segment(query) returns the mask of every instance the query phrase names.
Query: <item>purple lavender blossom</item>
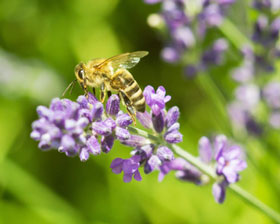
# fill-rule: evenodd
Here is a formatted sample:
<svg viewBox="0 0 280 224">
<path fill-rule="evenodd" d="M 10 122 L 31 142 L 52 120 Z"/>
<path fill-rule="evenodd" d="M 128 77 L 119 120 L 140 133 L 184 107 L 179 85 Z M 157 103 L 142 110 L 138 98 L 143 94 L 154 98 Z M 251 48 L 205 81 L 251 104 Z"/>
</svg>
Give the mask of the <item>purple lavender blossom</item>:
<svg viewBox="0 0 280 224">
<path fill-rule="evenodd" d="M 223 62 L 224 58 L 224 54 L 228 48 L 228 43 L 225 38 L 220 38 L 216 40 L 215 40 L 212 46 L 201 55 L 200 61 L 198 65 L 187 65 L 184 70 L 184 74 L 185 74 L 187 78 L 192 78 L 196 75 L 201 71 L 205 71 L 214 65 L 221 65 Z"/>
<path fill-rule="evenodd" d="M 214 42 L 212 47 L 208 50 L 203 53 L 201 60 L 202 67 L 206 69 L 208 66 L 213 65 L 220 65 L 222 62 L 223 58 L 223 54 L 228 48 L 228 44 L 226 40 L 227 39 L 221 38 L 219 39 L 218 39 Z"/>
<path fill-rule="evenodd" d="M 233 183 L 238 181 L 239 174 L 238 173 L 246 168 L 247 164 L 243 158 L 244 156 L 242 148 L 236 145 L 231 146 L 227 140 L 226 136 L 222 135 L 217 135 L 212 145 L 210 141 L 207 137 L 202 137 L 199 141 L 199 147 L 200 157 L 203 162 L 210 164 L 212 160 L 215 160 L 216 166 L 216 171 L 218 175 L 223 175 L 228 183 Z"/>
<path fill-rule="evenodd" d="M 225 180 L 219 183 L 219 182 L 214 183 L 212 187 L 212 193 L 214 197 L 216 202 L 222 204 L 224 202 L 226 194 L 226 187 L 228 186 L 228 182 Z"/>
<path fill-rule="evenodd" d="M 226 188 L 229 184 L 237 182 L 239 179 L 239 172 L 243 170 L 247 167 L 247 163 L 245 162 L 244 157 L 243 151 L 240 146 L 234 145 L 230 145 L 225 135 L 217 135 L 213 143 L 206 137 L 202 137 L 199 141 L 199 147 L 200 159 L 207 164 L 214 163 L 216 168 L 216 172 L 218 176 L 223 176 L 224 180 L 213 185 L 213 194 L 215 199 L 218 203 L 222 203 L 224 201 L 225 197 Z"/>
<path fill-rule="evenodd" d="M 278 111 L 276 112 L 272 112 L 270 116 L 269 121 L 270 125 L 275 129 L 280 129 L 280 112 Z"/>
<path fill-rule="evenodd" d="M 162 9 L 160 15 L 167 28 L 168 40 L 166 45 L 161 52 L 161 56 L 163 60 L 169 63 L 175 63 L 180 62 L 185 59 L 185 54 L 189 51 L 198 43 L 202 45 L 208 29 L 220 26 L 223 22 L 224 17 L 226 13 L 227 8 L 235 2 L 235 0 L 217 0 L 213 1 L 205 0 L 197 2 L 201 9 L 199 12 L 192 13 L 188 13 L 187 6 L 187 1 L 183 0 L 143 0 L 148 4 L 152 4 L 161 2 Z M 196 65 L 185 65 L 184 73 L 185 73 L 187 77 L 193 77 L 202 69 L 206 69 L 211 65 L 218 65 L 223 63 L 223 54 L 227 49 L 227 42 L 223 39 L 217 39 L 213 44 L 212 48 L 203 53 L 199 58 L 201 62 L 195 62 Z"/>
<path fill-rule="evenodd" d="M 155 92 L 154 88 L 152 86 L 148 86 L 144 89 L 143 94 L 144 95 L 147 105 L 152 108 L 152 113 L 157 116 L 158 115 L 160 114 L 161 110 L 163 110 L 165 107 L 165 103 L 167 103 L 172 98 L 168 95 L 169 96 L 165 96 L 166 92 L 165 88 L 162 86 L 158 87 L 157 91 Z"/>
<path fill-rule="evenodd" d="M 133 176 L 135 180 L 140 181 L 142 180 L 142 178 L 138 169 L 140 166 L 140 164 L 141 156 L 137 155 L 135 155 L 128 159 L 125 159 L 117 158 L 113 160 L 110 167 L 115 174 L 118 174 L 122 172 L 124 173 L 123 180 L 125 182 L 130 182 L 132 179 Z"/>
<path fill-rule="evenodd" d="M 112 95 L 108 100 L 106 107 L 106 113 L 111 117 L 103 118 L 104 111 L 103 106 L 93 95 L 89 93 L 89 97 L 81 96 L 77 99 L 77 102 L 73 102 L 67 99 L 60 99 L 56 98 L 52 100 L 49 108 L 42 106 L 37 107 L 37 112 L 39 116 L 38 120 L 33 122 L 32 126 L 33 130 L 31 136 L 33 139 L 39 141 L 39 148 L 45 150 L 53 148 L 57 148 L 59 152 L 63 152 L 68 156 L 74 156 L 79 154 L 81 160 L 86 161 L 89 157 L 90 154 L 97 155 L 101 153 L 101 149 L 104 152 L 109 152 L 113 145 L 114 139 L 125 140 L 130 138 L 130 134 L 126 128 L 133 122 L 130 117 L 119 110 L 120 101 L 117 95 Z M 99 135 L 101 138 L 101 142 L 98 141 Z"/>
<path fill-rule="evenodd" d="M 216 170 L 218 175 L 224 175 L 228 183 L 234 183 L 238 181 L 239 180 L 239 176 L 238 172 L 239 172 L 243 170 L 247 167 L 247 165 L 243 158 L 244 157 L 242 149 L 238 146 L 233 146 L 229 147 L 224 146 L 219 152 L 216 158 L 217 163 L 217 167 Z"/>
<path fill-rule="evenodd" d="M 140 156 L 139 164 L 143 164 L 144 168 L 144 172 L 147 174 L 155 170 L 159 170 L 167 163 L 175 159 L 172 150 L 168 148 L 167 144 L 172 144 L 177 143 L 182 141 L 182 135 L 179 131 L 180 124 L 177 122 L 180 114 L 178 107 L 175 106 L 168 110 L 168 112 L 165 111 L 165 103 L 169 101 L 171 97 L 166 95 L 165 89 L 161 85 L 156 92 L 152 86 L 148 86 L 144 89 L 143 94 L 147 104 L 151 109 L 150 113 L 146 111 L 143 113 L 137 113 L 137 119 L 144 127 L 153 131 L 155 136 L 159 136 L 160 139 L 162 135 L 165 142 L 155 144 L 143 137 L 136 135 L 131 135 L 130 139 L 122 140 L 121 139 L 121 143 L 125 145 L 131 146 L 135 148 L 132 152 L 133 156 L 137 155 Z M 186 175 L 184 175 L 185 180 L 186 179 Z"/>
<path fill-rule="evenodd" d="M 165 96 L 166 92 L 164 87 L 160 86 L 155 94 L 153 87 L 147 86 L 144 90 L 143 94 L 147 103 L 151 109 L 151 114 L 145 113 L 145 115 L 137 112 L 137 117 L 141 124 L 146 128 L 148 124 L 152 124 L 155 132 L 161 134 L 164 130 L 164 138 L 166 142 L 171 144 L 178 143 L 182 141 L 182 136 L 178 130 L 180 126 L 177 122 L 179 115 L 179 111 L 178 107 L 172 107 L 166 114 L 165 109 L 165 103 L 169 101 L 172 98 L 169 96 Z M 151 125 L 149 126 L 151 129 Z"/>
<path fill-rule="evenodd" d="M 274 109 L 280 109 L 280 82 L 271 82 L 267 84 L 266 85 L 263 89 L 263 96 L 265 100 L 270 107 Z"/>
<path fill-rule="evenodd" d="M 199 14 L 200 26 L 204 26 L 203 27 L 207 26 L 211 27 L 212 26 L 217 26 L 221 25 L 222 21 L 223 21 L 223 17 L 220 5 L 215 3 L 211 3 L 213 4 L 204 4 L 204 6 L 202 12 Z"/>
</svg>

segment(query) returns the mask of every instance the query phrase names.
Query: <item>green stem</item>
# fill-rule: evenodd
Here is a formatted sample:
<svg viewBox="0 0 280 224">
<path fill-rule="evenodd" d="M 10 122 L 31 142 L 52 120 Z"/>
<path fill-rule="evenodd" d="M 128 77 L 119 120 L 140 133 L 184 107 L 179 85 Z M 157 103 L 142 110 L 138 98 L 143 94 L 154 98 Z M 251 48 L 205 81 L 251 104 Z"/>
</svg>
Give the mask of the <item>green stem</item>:
<svg viewBox="0 0 280 224">
<path fill-rule="evenodd" d="M 254 46 L 250 39 L 249 39 L 241 32 L 240 31 L 229 19 L 225 18 L 222 24 L 219 28 L 221 31 L 231 42 L 237 49 L 243 49 L 241 48 L 245 45 L 250 46 L 254 51 Z"/>
<path fill-rule="evenodd" d="M 237 185 L 235 184 L 230 184 L 228 188 L 232 191 L 247 203 L 258 209 L 260 211 L 278 223 L 280 223 L 280 214 L 275 211 L 262 202 L 254 196 L 249 193 Z M 180 147 L 176 145 L 173 144 L 168 146 L 178 155 L 183 158 L 211 178 L 215 180 L 217 176 L 214 169 L 204 163 L 198 158 L 192 155 Z M 129 127 L 129 130 L 141 136 L 148 138 L 153 141 L 157 140 L 158 142 L 158 137 L 155 136 L 137 128 L 133 127 Z"/>
<path fill-rule="evenodd" d="M 262 202 L 254 196 L 237 185 L 236 184 L 232 184 L 230 185 L 229 186 L 230 190 L 233 192 L 243 200 L 247 203 L 258 209 L 272 219 L 278 223 L 280 223 L 280 214 Z"/>
</svg>

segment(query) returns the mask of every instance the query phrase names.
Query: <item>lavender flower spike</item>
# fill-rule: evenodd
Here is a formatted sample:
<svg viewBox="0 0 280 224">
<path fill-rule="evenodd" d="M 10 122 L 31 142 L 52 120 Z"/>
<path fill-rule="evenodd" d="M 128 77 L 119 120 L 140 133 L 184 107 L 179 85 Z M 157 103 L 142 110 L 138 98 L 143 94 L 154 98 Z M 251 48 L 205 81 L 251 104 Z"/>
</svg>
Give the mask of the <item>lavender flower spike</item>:
<svg viewBox="0 0 280 224">
<path fill-rule="evenodd" d="M 33 132 L 32 130 L 31 137 L 39 142 L 39 148 L 44 149 L 57 148 L 59 152 L 63 152 L 68 156 L 74 156 L 79 154 L 81 161 L 88 160 L 90 153 L 95 155 L 100 153 L 100 145 L 96 139 L 97 133 L 93 135 L 90 130 L 91 126 L 99 122 L 94 120 L 101 118 L 98 114 L 102 113 L 103 109 L 93 95 L 89 94 L 88 100 L 85 96 L 80 96 L 77 101 L 78 103 L 65 99 L 61 99 L 55 98 L 51 103 L 49 108 L 42 106 L 38 106 L 37 111 L 40 119 L 32 123 Z"/>
<path fill-rule="evenodd" d="M 232 146 L 228 148 L 227 147 L 223 147 L 218 154 L 216 158 L 217 164 L 217 174 L 222 175 L 224 175 L 226 179 L 229 183 L 233 183 L 238 181 L 239 177 L 238 171 L 239 172 L 243 170 L 247 167 L 247 163 L 243 160 L 242 156 L 242 151 L 240 147 L 238 146 Z"/>
<path fill-rule="evenodd" d="M 112 95 L 108 100 L 106 106 L 106 115 L 104 112 L 103 106 L 90 92 L 87 99 L 85 96 L 79 96 L 76 103 L 66 99 L 59 99 L 57 98 L 52 101 L 50 107 L 40 106 L 36 109 L 40 119 L 32 123 L 33 130 L 31 136 L 34 140 L 39 141 L 39 148 L 46 150 L 52 148 L 57 148 L 59 152 L 63 152 L 68 156 L 72 156 L 79 155 L 81 161 L 85 161 L 89 158 L 90 154 L 97 155 L 101 153 L 101 150 L 106 153 L 110 151 L 116 138 L 122 141 L 130 139 L 131 135 L 126 128 L 132 123 L 130 116 L 120 111 L 120 101 L 118 95 Z M 98 137 L 100 136 L 101 141 L 99 144 Z"/>
</svg>

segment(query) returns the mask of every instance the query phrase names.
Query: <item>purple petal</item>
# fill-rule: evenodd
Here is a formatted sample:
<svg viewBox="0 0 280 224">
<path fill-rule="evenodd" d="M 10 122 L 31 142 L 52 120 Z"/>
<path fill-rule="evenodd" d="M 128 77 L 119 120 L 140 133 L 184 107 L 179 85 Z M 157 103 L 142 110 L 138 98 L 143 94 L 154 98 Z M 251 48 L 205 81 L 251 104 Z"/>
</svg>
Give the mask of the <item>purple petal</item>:
<svg viewBox="0 0 280 224">
<path fill-rule="evenodd" d="M 276 129 L 280 129 L 280 113 L 278 112 L 274 112 L 272 113 L 271 114 L 269 120 L 270 125 L 274 128 Z"/>
<path fill-rule="evenodd" d="M 173 132 L 169 132 L 165 133 L 164 137 L 165 141 L 166 141 L 171 144 L 175 144 L 181 142 L 183 137 L 181 133 L 177 131 L 171 131 Z"/>
<path fill-rule="evenodd" d="M 52 120 L 52 118 L 54 114 L 54 112 L 48 108 L 44 106 L 38 106 L 36 110 L 40 118 L 43 117 L 47 118 L 48 120 Z"/>
<path fill-rule="evenodd" d="M 226 179 L 229 183 L 233 183 L 237 182 L 239 178 L 239 174 L 230 166 L 226 166 L 222 169 L 224 170 L 222 171 Z"/>
<path fill-rule="evenodd" d="M 41 140 L 38 145 L 39 148 L 43 150 L 47 150 L 51 148 L 51 142 L 49 141 Z"/>
<path fill-rule="evenodd" d="M 90 92 L 88 94 L 88 98 L 87 99 L 89 103 L 93 105 L 97 102 L 98 102 L 98 101 L 94 95 Z"/>
<path fill-rule="evenodd" d="M 110 135 L 106 136 L 102 136 L 101 141 L 101 147 L 102 151 L 106 153 L 110 152 L 111 148 L 112 149 L 114 141 L 114 139 L 113 135 Z"/>
<path fill-rule="evenodd" d="M 81 161 L 83 162 L 87 161 L 89 157 L 89 153 L 86 147 L 83 147 L 80 151 L 80 152 L 79 156 Z"/>
<path fill-rule="evenodd" d="M 145 98 L 146 103 L 149 105 L 152 103 L 152 94 L 156 93 L 155 92 L 153 87 L 149 85 L 147 86 L 146 86 L 143 92 L 143 94 Z"/>
<path fill-rule="evenodd" d="M 111 133 L 116 127 L 116 122 L 111 118 L 107 118 L 104 122 L 106 126 L 110 128 L 111 129 Z"/>
<path fill-rule="evenodd" d="M 183 181 L 186 181 L 191 182 L 197 185 L 201 185 L 202 184 L 201 175 L 202 175 L 201 172 L 194 167 L 192 166 L 190 166 L 189 169 L 181 170 L 177 171 L 175 175 L 176 177 L 177 178 Z"/>
<path fill-rule="evenodd" d="M 124 161 L 123 166 L 123 170 L 124 174 L 128 174 L 133 173 L 139 168 L 140 164 L 138 162 L 134 162 L 132 159 L 128 159 Z"/>
<path fill-rule="evenodd" d="M 86 144 L 89 152 L 93 154 L 93 155 L 97 155 L 101 153 L 101 147 L 96 137 L 95 136 L 92 136 L 87 140 Z"/>
<path fill-rule="evenodd" d="M 173 170 L 184 170 L 189 166 L 191 165 L 188 162 L 182 158 L 175 158 L 175 159 L 169 162 L 169 168 Z"/>
<path fill-rule="evenodd" d="M 68 150 L 73 149 L 75 145 L 75 141 L 72 137 L 68 135 L 64 135 L 62 138 L 61 142 L 61 146 L 62 146 L 64 150 Z"/>
<path fill-rule="evenodd" d="M 161 182 L 162 182 L 162 181 L 164 178 L 166 174 L 164 174 L 164 173 L 160 171 L 159 175 L 158 176 L 158 181 Z"/>
<path fill-rule="evenodd" d="M 118 139 L 123 141 L 124 140 L 128 140 L 130 137 L 131 136 L 128 130 L 125 129 L 120 127 L 116 127 L 115 133 L 117 138 L 118 138 Z"/>
<path fill-rule="evenodd" d="M 150 114 L 146 111 L 144 113 L 138 112 L 137 111 L 136 116 L 138 120 L 144 127 L 148 129 L 152 129 L 153 125 L 152 127 L 152 119 Z"/>
<path fill-rule="evenodd" d="M 164 113 L 163 111 L 157 115 L 152 114 L 154 115 L 152 115 L 152 120 L 153 126 L 156 132 L 161 133 L 163 131 L 164 125 Z"/>
<path fill-rule="evenodd" d="M 122 172 L 123 160 L 124 162 L 124 160 L 120 158 L 117 158 L 113 160 L 110 166 L 110 167 L 115 174 L 118 174 Z"/>
<path fill-rule="evenodd" d="M 77 101 L 80 105 L 83 109 L 84 108 L 88 109 L 88 99 L 85 97 L 87 96 L 81 95 L 77 98 Z"/>
<path fill-rule="evenodd" d="M 103 104 L 99 102 L 95 102 L 97 103 L 93 104 L 92 112 L 92 116 L 94 120 L 96 120 L 101 119 L 103 112 Z"/>
<path fill-rule="evenodd" d="M 83 129 L 86 128 L 89 123 L 89 120 L 87 118 L 83 117 L 82 117 L 78 119 L 77 122 L 77 126 Z"/>
<path fill-rule="evenodd" d="M 155 169 L 159 167 L 161 164 L 161 160 L 157 157 L 159 156 L 152 155 L 147 162 L 146 166 L 144 172 L 145 170 L 146 175 L 147 174 L 151 172 Z"/>
<path fill-rule="evenodd" d="M 142 179 L 142 178 L 139 171 L 137 170 L 134 174 L 134 179 L 137 181 L 141 181 Z"/>
<path fill-rule="evenodd" d="M 157 154 L 158 158 L 162 161 L 169 161 L 174 159 L 174 155 L 172 151 L 169 148 L 165 146 L 160 146 L 157 150 Z"/>
<path fill-rule="evenodd" d="M 39 141 L 41 136 L 40 132 L 39 132 L 35 130 L 33 130 L 30 135 L 31 138 L 37 141 Z"/>
<path fill-rule="evenodd" d="M 224 202 L 225 198 L 226 188 L 223 184 L 215 183 L 214 185 L 213 183 L 212 192 L 212 193 L 214 197 L 216 202 L 221 204 L 222 203 Z"/>
<path fill-rule="evenodd" d="M 136 164 L 140 163 L 141 159 L 141 156 L 139 155 L 134 155 L 129 159 L 134 163 L 138 163 Z"/>
<path fill-rule="evenodd" d="M 59 99 L 59 98 L 56 98 L 52 99 L 50 106 L 50 109 L 53 111 L 63 111 L 64 109 L 64 104 L 63 106 L 62 100 Z"/>
<path fill-rule="evenodd" d="M 236 158 L 240 158 L 242 154 L 242 149 L 240 147 L 235 145 L 236 146 L 232 146 L 227 149 L 227 151 L 225 151 L 224 156 L 226 160 L 232 160 Z"/>
<path fill-rule="evenodd" d="M 170 108 L 167 113 L 166 118 L 166 125 L 168 128 L 173 125 L 173 124 L 177 122 L 178 119 L 180 114 L 179 109 L 177 106 L 173 106 L 175 107 Z"/>
<path fill-rule="evenodd" d="M 145 146 L 138 147 L 130 153 L 133 155 L 140 155 L 141 157 L 141 161 L 143 161 L 149 159 L 152 155 L 154 150 L 154 146 L 153 144 L 149 144 L 147 145 L 143 145 Z"/>
<path fill-rule="evenodd" d="M 127 183 L 131 182 L 133 174 L 131 173 L 127 174 L 124 174 L 123 179 L 124 182 Z"/>
<path fill-rule="evenodd" d="M 122 111 L 120 111 L 117 116 L 116 121 L 117 125 L 123 128 L 127 127 L 128 126 L 133 122 L 131 118 L 128 114 L 123 113 L 119 113 Z"/>
<path fill-rule="evenodd" d="M 174 32 L 172 34 L 173 37 L 176 42 L 180 47 L 184 48 L 188 48 L 194 46 L 195 42 L 195 38 L 193 33 L 191 29 L 187 26 L 181 26 L 174 30 Z"/>
<path fill-rule="evenodd" d="M 169 132 L 178 131 L 180 127 L 180 124 L 177 122 L 175 123 L 171 126 L 168 128 L 167 132 Z"/>
<path fill-rule="evenodd" d="M 116 116 L 118 113 L 120 109 L 120 101 L 119 97 L 115 94 L 111 95 L 113 96 L 110 96 L 106 104 L 106 110 L 107 114 L 108 114 L 112 116 Z"/>
<path fill-rule="evenodd" d="M 216 136 L 216 137 L 214 141 L 214 155 L 216 158 L 221 149 L 227 146 L 227 137 L 224 135 L 220 135 Z"/>
<path fill-rule="evenodd" d="M 200 138 L 199 143 L 199 152 L 200 158 L 203 162 L 208 163 L 210 163 L 212 159 L 212 147 L 210 142 L 208 138 L 203 136 L 204 137 Z"/>
<path fill-rule="evenodd" d="M 121 141 L 122 144 L 133 147 L 140 147 L 146 145 L 147 145 L 151 142 L 149 140 L 141 136 L 135 135 L 131 135 L 131 137 L 129 139 Z"/>
<path fill-rule="evenodd" d="M 101 121 L 97 121 L 92 123 L 92 127 L 93 131 L 100 135 L 106 136 L 112 133 L 112 131 L 111 127 L 105 124 L 105 122 Z"/>
<path fill-rule="evenodd" d="M 92 115 L 91 111 L 87 109 L 83 108 L 79 110 L 78 113 L 78 117 L 81 118 L 87 118 L 89 122 L 90 121 L 91 122 L 93 118 Z"/>
<path fill-rule="evenodd" d="M 158 181 L 161 182 L 165 176 L 165 175 L 169 173 L 171 169 L 170 170 L 169 163 L 171 162 L 166 162 L 162 164 L 159 168 L 160 168 L 160 172 L 158 177 Z"/>
<path fill-rule="evenodd" d="M 159 115 L 164 107 L 164 102 L 162 101 L 163 102 L 157 101 L 155 101 L 155 103 L 151 105 L 152 113 L 152 114 L 157 116 L 158 115 Z"/>
<path fill-rule="evenodd" d="M 156 92 L 156 93 L 159 97 L 164 98 L 164 97 L 166 93 L 166 91 L 164 87 L 163 86 L 159 86 Z"/>
<path fill-rule="evenodd" d="M 161 52 L 161 56 L 163 60 L 169 63 L 173 63 L 177 62 L 180 58 L 180 53 L 176 48 L 172 47 L 165 47 Z"/>
</svg>

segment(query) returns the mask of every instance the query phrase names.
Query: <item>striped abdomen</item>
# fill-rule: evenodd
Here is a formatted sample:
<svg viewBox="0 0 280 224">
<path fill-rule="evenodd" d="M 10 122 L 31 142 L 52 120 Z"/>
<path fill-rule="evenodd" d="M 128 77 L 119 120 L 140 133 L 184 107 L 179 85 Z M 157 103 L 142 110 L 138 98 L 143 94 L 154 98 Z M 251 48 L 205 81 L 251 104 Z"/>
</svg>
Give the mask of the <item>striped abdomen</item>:
<svg viewBox="0 0 280 224">
<path fill-rule="evenodd" d="M 141 112 L 145 112 L 145 99 L 143 95 L 142 91 L 137 82 L 133 79 L 131 79 L 123 90 L 125 94 L 126 94 L 134 108 L 138 111 Z"/>
</svg>

